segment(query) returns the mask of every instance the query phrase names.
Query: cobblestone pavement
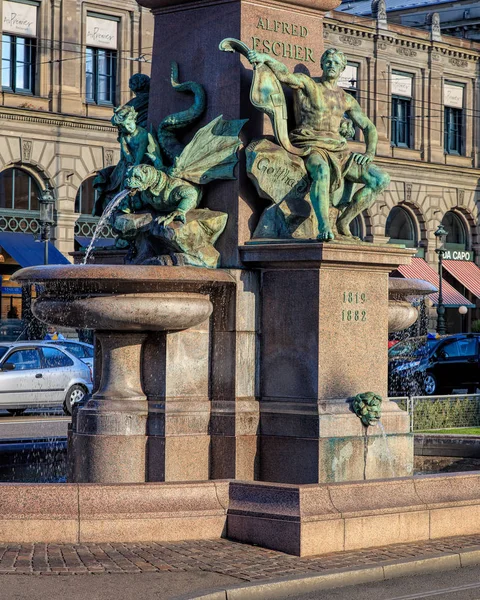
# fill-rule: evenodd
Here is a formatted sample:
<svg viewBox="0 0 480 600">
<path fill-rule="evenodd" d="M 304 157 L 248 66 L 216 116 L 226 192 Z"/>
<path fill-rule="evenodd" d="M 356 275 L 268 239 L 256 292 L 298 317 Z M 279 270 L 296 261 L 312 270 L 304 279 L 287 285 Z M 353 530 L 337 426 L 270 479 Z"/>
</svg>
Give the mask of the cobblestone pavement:
<svg viewBox="0 0 480 600">
<path fill-rule="evenodd" d="M 480 535 L 449 538 L 426 542 L 394 545 L 358 551 L 345 552 L 306 558 L 295 557 L 283 553 L 225 540 L 124 544 L 119 543 L 49 544 L 0 544 L 0 574 L 66 575 L 70 574 L 171 572 L 190 571 L 205 571 L 234 576 L 240 580 L 251 581 L 316 573 L 327 570 L 356 567 L 382 563 L 388 561 L 463 551 L 470 549 L 480 549 Z"/>
</svg>

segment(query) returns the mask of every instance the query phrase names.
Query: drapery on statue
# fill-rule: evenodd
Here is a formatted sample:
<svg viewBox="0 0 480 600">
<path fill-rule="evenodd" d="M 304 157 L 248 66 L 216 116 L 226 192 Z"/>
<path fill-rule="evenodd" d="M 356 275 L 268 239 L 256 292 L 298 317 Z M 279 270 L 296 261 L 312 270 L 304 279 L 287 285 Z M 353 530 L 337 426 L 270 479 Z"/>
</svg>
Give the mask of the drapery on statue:
<svg viewBox="0 0 480 600">
<path fill-rule="evenodd" d="M 290 73 L 286 66 L 271 56 L 251 50 L 240 41 L 229 38 L 221 42 L 220 49 L 226 51 L 237 51 L 243 54 L 255 68 L 251 92 L 251 102 L 271 118 L 277 143 L 294 159 L 297 155 L 302 157 L 307 171 L 310 184 L 310 200 L 318 222 L 317 240 L 326 241 L 335 239 L 334 228 L 341 237 L 353 238 L 349 225 L 355 217 L 370 206 L 388 185 L 390 180 L 388 174 L 373 164 L 377 143 L 377 132 L 374 125 L 363 112 L 357 101 L 338 85 L 338 81 L 347 64 L 346 55 L 335 49 L 329 49 L 320 57 L 323 74 L 317 81 L 302 73 Z M 347 139 L 351 134 L 351 127 L 348 120 L 361 129 L 365 135 L 366 153 L 349 152 Z M 281 84 L 285 84 L 294 91 L 295 128 L 287 135 L 287 108 Z M 269 152 L 269 165 L 275 169 L 272 149 L 263 144 L 262 151 Z M 333 205 L 336 209 L 335 223 L 330 223 L 330 209 Z M 254 142 L 250 152 L 258 151 L 258 142 Z M 284 199 L 272 197 L 274 202 L 280 205 Z M 357 183 L 364 183 L 363 187 L 355 191 Z"/>
<path fill-rule="evenodd" d="M 226 213 L 199 208 L 204 185 L 219 179 L 235 179 L 234 170 L 238 161 L 237 152 L 241 142 L 238 136 L 246 120 L 224 120 L 221 115 L 199 129 L 188 144 L 182 143 L 177 136 L 179 130 L 186 129 L 201 117 L 206 107 L 205 92 L 200 84 L 193 82 L 178 83 L 178 64 L 171 63 L 171 84 L 176 91 L 193 93 L 193 104 L 186 110 L 172 114 L 162 120 L 156 133 L 138 125 L 136 108 L 141 110 L 148 98 L 136 98 L 126 105 L 115 110 L 112 122 L 119 127 L 119 140 L 121 147 L 121 160 L 113 169 L 101 171 L 95 185 L 103 191 L 96 203 L 96 214 L 101 214 L 107 202 L 121 190 L 128 190 L 129 194 L 115 199 L 109 208 L 112 212 L 109 221 L 117 236 L 116 247 L 129 247 L 126 263 L 137 264 L 187 265 L 214 267 L 218 265 L 219 253 L 213 246 L 225 228 L 228 217 Z"/>
</svg>

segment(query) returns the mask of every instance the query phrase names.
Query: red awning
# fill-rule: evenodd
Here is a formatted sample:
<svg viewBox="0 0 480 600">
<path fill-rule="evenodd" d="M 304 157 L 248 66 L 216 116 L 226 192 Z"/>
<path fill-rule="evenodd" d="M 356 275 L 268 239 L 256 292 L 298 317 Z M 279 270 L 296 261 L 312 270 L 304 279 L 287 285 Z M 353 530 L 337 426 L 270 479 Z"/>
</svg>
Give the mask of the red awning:
<svg viewBox="0 0 480 600">
<path fill-rule="evenodd" d="M 401 275 L 407 278 L 414 278 L 424 280 L 439 288 L 439 279 L 438 274 L 423 258 L 412 258 L 411 265 L 402 265 L 397 268 Z M 443 303 L 445 307 L 453 307 L 466 306 L 472 308 L 476 307 L 459 292 L 443 279 L 442 284 Z M 438 304 L 438 293 L 428 295 L 434 304 Z M 443 261 L 451 263 L 456 261 Z"/>
<path fill-rule="evenodd" d="M 480 299 L 480 269 L 474 262 L 468 261 L 443 260 L 443 266 L 453 277 L 473 294 Z"/>
</svg>

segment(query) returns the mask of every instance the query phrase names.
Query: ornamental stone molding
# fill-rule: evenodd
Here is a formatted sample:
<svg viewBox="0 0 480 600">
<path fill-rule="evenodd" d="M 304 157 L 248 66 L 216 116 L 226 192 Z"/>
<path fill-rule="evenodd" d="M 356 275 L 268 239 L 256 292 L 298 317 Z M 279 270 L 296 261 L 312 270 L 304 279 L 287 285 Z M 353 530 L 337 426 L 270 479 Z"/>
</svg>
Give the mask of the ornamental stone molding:
<svg viewBox="0 0 480 600">
<path fill-rule="evenodd" d="M 111 149 L 106 149 L 104 153 L 104 163 L 105 167 L 112 166 L 114 163 L 114 151 Z"/>
<path fill-rule="evenodd" d="M 449 58 L 448 62 L 452 65 L 457 67 L 464 68 L 468 67 L 469 64 L 467 60 L 460 59 L 452 57 L 453 58 Z"/>
<path fill-rule="evenodd" d="M 33 144 L 34 143 L 30 140 L 23 140 L 22 138 L 21 149 L 21 158 L 22 162 L 30 162 L 32 154 Z"/>
<path fill-rule="evenodd" d="M 414 50 L 410 48 L 403 47 L 400 47 L 396 48 L 396 53 L 400 55 L 402 55 L 406 57 L 413 57 L 417 56 L 417 52 Z"/>
<path fill-rule="evenodd" d="M 351 46 L 359 46 L 362 44 L 362 40 L 356 37 L 347 35 L 340 35 L 339 38 L 340 41 L 347 44 Z"/>
</svg>

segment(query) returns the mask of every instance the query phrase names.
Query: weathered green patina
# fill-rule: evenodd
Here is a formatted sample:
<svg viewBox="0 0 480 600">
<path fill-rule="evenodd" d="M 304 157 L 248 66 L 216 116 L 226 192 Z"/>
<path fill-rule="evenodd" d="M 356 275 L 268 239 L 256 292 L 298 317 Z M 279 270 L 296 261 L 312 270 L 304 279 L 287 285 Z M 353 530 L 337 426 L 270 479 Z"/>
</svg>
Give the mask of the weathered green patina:
<svg viewBox="0 0 480 600">
<path fill-rule="evenodd" d="M 292 157 L 301 155 L 310 183 L 309 193 L 303 197 L 312 205 L 316 218 L 316 238 L 322 241 L 329 241 L 338 236 L 351 239 L 350 223 L 364 210 L 368 208 L 388 185 L 390 180 L 388 175 L 372 163 L 377 148 L 377 134 L 375 126 L 366 116 L 355 99 L 338 85 L 338 81 L 347 63 L 345 55 L 336 49 L 328 49 L 321 58 L 323 74 L 318 80 L 301 73 L 290 73 L 286 66 L 271 56 L 251 50 L 240 41 L 228 38 L 220 43 L 220 50 L 241 52 L 254 67 L 251 95 L 252 104 L 270 117 L 278 146 L 278 163 L 285 163 L 285 151 Z M 295 128 L 287 132 L 287 107 L 281 83 L 293 89 Z M 366 143 L 366 153 L 351 152 L 348 147 L 347 139 L 354 136 L 354 124 L 363 131 Z M 305 237 L 303 232 L 297 234 L 288 227 L 276 237 Z M 282 199 L 280 189 L 274 201 L 282 212 Z M 264 215 L 263 229 L 273 231 L 278 228 L 276 224 L 266 226 Z M 270 215 L 278 220 L 278 210 L 273 210 Z M 254 182 L 256 178 L 251 168 L 248 172 Z M 365 184 L 355 192 L 355 184 Z"/>
<path fill-rule="evenodd" d="M 106 206 L 118 192 L 122 190 L 127 171 L 132 166 L 141 164 L 145 160 L 149 141 L 147 130 L 137 124 L 138 113 L 132 105 L 125 105 L 115 109 L 111 122 L 118 127 L 118 140 L 120 144 L 120 159 L 116 166 L 107 167 L 99 171 L 93 183 L 94 188 L 99 192 L 94 206 L 94 215 L 100 216 Z"/>
<path fill-rule="evenodd" d="M 357 394 L 353 399 L 352 404 L 352 408 L 355 413 L 361 420 L 365 426 L 375 425 L 381 419 L 381 408 L 382 398 L 378 395 L 372 392 L 364 392 L 366 393 Z"/>
<path fill-rule="evenodd" d="M 167 116 L 160 124 L 156 133 L 137 125 L 137 112 L 132 104 L 116 109 L 112 122 L 122 128 L 119 137 L 122 153 L 120 162 L 102 182 L 97 177 L 97 188 L 102 183 L 103 189 L 111 194 L 100 196 L 99 207 L 115 192 L 126 188 L 131 192 L 115 208 L 109 223 L 117 234 L 117 247 L 129 247 L 127 262 L 138 264 L 176 264 L 214 267 L 218 266 L 219 254 L 213 246 L 226 226 L 227 214 L 199 208 L 204 185 L 219 179 L 235 179 L 234 170 L 238 160 L 237 151 L 241 143 L 238 136 L 246 120 L 224 120 L 221 115 L 198 130 L 187 146 L 177 138 L 177 131 L 191 126 L 202 114 L 206 107 L 205 92 L 200 84 L 194 82 L 178 83 L 178 64 L 172 62 L 171 83 L 176 91 L 193 93 L 194 101 L 189 109 Z"/>
</svg>

